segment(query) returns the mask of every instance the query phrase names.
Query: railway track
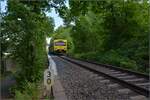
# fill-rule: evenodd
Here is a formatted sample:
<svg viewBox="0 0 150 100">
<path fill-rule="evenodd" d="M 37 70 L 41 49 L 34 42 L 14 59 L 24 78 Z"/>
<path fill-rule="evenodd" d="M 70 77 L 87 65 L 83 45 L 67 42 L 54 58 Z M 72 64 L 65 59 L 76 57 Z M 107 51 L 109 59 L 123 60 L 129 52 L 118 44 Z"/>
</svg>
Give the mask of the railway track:
<svg viewBox="0 0 150 100">
<path fill-rule="evenodd" d="M 147 99 L 136 99 L 139 98 L 143 97 L 148 99 L 149 97 L 149 93 L 150 93 L 149 91 L 150 87 L 149 76 L 144 74 L 138 73 L 123 69 L 114 67 L 113 66 L 100 64 L 93 62 L 79 60 L 71 58 L 64 56 L 59 56 L 62 58 L 65 60 L 66 60 L 79 66 L 92 72 L 107 78 L 116 83 L 118 83 L 127 88 L 123 91 L 127 91 L 129 92 L 128 88 L 129 89 L 137 93 L 138 94 L 140 95 L 134 97 L 138 97 L 134 99 L 137 100 L 145 100 Z"/>
</svg>

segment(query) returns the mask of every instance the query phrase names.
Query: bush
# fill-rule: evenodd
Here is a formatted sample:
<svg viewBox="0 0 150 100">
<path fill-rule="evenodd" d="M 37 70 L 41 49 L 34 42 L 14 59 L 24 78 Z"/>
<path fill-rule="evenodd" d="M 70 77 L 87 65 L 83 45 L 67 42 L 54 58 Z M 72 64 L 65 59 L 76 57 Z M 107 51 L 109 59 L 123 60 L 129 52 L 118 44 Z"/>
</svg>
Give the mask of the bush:
<svg viewBox="0 0 150 100">
<path fill-rule="evenodd" d="M 97 55 L 97 52 L 90 52 L 86 53 L 76 54 L 74 56 L 77 58 L 89 60 L 89 59 L 92 60 L 97 60 L 98 59 L 96 55 Z"/>
<path fill-rule="evenodd" d="M 39 99 L 40 91 L 38 89 L 37 84 L 33 83 L 26 83 L 28 84 L 24 86 L 24 91 L 15 90 L 15 100 L 38 100 Z"/>
<path fill-rule="evenodd" d="M 32 100 L 32 99 L 28 94 L 22 93 L 21 92 L 16 90 L 15 95 L 16 93 L 15 98 L 15 100 Z"/>
<path fill-rule="evenodd" d="M 96 61 L 100 63 L 113 65 L 115 66 L 124 68 L 134 70 L 134 71 L 137 70 L 139 71 L 138 68 L 139 67 L 136 62 L 136 61 L 133 60 L 127 57 L 120 54 L 116 51 L 114 50 L 109 50 L 111 51 L 103 52 L 92 52 L 77 54 L 74 55 L 74 57 L 87 60 Z"/>
</svg>

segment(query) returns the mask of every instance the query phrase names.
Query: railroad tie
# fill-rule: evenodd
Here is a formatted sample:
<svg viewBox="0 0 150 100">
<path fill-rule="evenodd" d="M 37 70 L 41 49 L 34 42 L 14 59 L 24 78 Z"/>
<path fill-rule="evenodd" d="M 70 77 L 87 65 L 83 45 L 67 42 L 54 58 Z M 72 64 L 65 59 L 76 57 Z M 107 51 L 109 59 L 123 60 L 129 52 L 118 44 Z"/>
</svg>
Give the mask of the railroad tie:
<svg viewBox="0 0 150 100">
<path fill-rule="evenodd" d="M 110 74 L 121 74 L 121 72 L 115 71 L 114 72 L 110 72 Z"/>
<path fill-rule="evenodd" d="M 129 78 L 134 78 L 136 76 L 131 75 L 133 76 L 128 75 L 128 76 L 117 77 L 122 79 Z"/>
<path fill-rule="evenodd" d="M 144 83 L 139 83 L 135 85 L 146 86 L 150 86 L 150 83 L 148 82 Z"/>
<path fill-rule="evenodd" d="M 95 79 L 103 79 L 105 78 L 100 76 Z"/>
<path fill-rule="evenodd" d="M 110 69 L 111 73 L 112 72 L 117 70 Z"/>
<path fill-rule="evenodd" d="M 100 83 L 109 83 L 111 81 L 106 79 L 105 80 L 101 80 Z"/>
<path fill-rule="evenodd" d="M 126 73 L 121 73 L 119 74 L 114 74 L 112 75 L 117 77 L 118 76 L 124 76 L 128 74 Z"/>
<path fill-rule="evenodd" d="M 129 98 L 132 100 L 148 100 L 145 96 L 141 95 L 137 95 L 139 96 L 133 96 Z"/>
<path fill-rule="evenodd" d="M 139 81 L 143 81 L 145 79 L 143 78 L 138 78 L 140 79 L 134 78 L 136 79 L 128 79 L 125 81 L 132 82 Z"/>
<path fill-rule="evenodd" d="M 131 90 L 126 88 L 124 89 L 120 89 L 117 91 L 121 94 L 127 94 L 131 92 Z"/>
<path fill-rule="evenodd" d="M 107 86 L 111 88 L 115 88 L 119 87 L 119 84 L 115 83 L 114 84 L 110 84 Z"/>
</svg>

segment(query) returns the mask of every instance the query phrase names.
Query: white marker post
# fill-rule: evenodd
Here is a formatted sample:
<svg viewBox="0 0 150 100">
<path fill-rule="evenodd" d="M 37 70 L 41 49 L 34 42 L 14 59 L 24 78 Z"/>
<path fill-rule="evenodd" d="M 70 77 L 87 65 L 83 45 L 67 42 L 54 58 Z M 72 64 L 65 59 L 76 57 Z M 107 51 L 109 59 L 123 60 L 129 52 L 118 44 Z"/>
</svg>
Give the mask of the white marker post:
<svg viewBox="0 0 150 100">
<path fill-rule="evenodd" d="M 44 85 L 46 88 L 46 94 L 50 94 L 52 91 L 51 92 L 53 83 L 52 72 L 48 69 L 47 68 L 44 72 Z"/>
<path fill-rule="evenodd" d="M 54 83 L 54 79 L 57 75 L 56 65 L 52 58 L 48 55 L 49 64 L 48 69 L 47 68 L 44 72 L 44 86 L 46 89 L 44 95 L 44 96 L 48 95 L 46 96 L 53 96 L 52 86 Z"/>
</svg>

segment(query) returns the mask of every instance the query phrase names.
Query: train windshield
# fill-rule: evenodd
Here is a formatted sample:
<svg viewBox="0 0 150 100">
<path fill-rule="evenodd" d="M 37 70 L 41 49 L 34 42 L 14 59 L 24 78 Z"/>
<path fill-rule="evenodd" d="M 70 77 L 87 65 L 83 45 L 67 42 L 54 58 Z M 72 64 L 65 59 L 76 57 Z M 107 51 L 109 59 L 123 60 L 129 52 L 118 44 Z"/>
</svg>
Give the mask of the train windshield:
<svg viewBox="0 0 150 100">
<path fill-rule="evenodd" d="M 55 46 L 66 46 L 66 43 L 64 42 L 55 42 Z"/>
</svg>

